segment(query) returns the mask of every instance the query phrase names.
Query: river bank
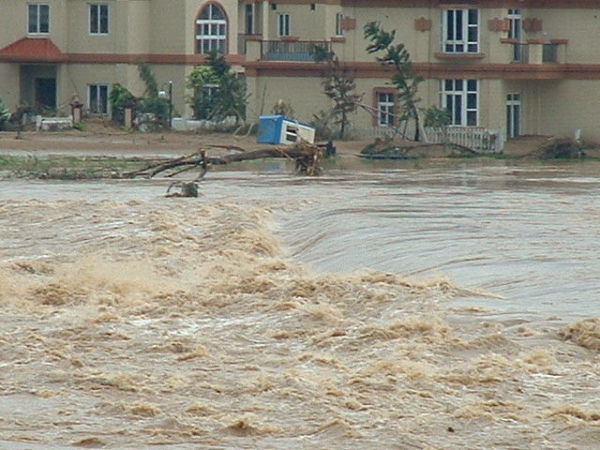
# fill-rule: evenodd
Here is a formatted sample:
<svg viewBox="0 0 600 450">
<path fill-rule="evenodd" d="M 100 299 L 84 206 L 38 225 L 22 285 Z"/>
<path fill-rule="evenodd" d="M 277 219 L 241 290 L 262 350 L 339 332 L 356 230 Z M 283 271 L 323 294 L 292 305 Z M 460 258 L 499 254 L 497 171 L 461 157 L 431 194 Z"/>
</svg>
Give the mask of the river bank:
<svg viewBox="0 0 600 450">
<path fill-rule="evenodd" d="M 84 131 L 74 130 L 51 132 L 40 132 L 30 131 L 21 133 L 18 139 L 16 132 L 0 132 L 0 152 L 11 153 L 28 153 L 40 155 L 57 154 L 64 154 L 76 156 L 88 156 L 97 155 L 131 157 L 146 157 L 161 156 L 168 157 L 193 153 L 204 145 L 209 146 L 214 144 L 239 146 L 249 150 L 254 150 L 265 146 L 256 142 L 256 136 L 235 136 L 229 133 L 208 132 L 199 134 L 195 133 L 165 131 L 153 133 L 143 133 L 126 131 L 107 122 L 91 121 L 86 123 Z M 551 136 L 525 136 L 510 140 L 506 143 L 503 155 L 509 158 L 524 157 L 552 138 Z M 359 139 L 361 140 L 335 141 L 338 156 L 349 157 L 358 155 L 374 139 Z M 585 151 L 592 158 L 600 158 L 600 147 L 591 144 Z M 447 153 L 440 149 L 430 148 L 425 153 L 432 157 L 444 157 Z M 403 145 L 416 145 L 411 142 L 403 142 Z"/>
</svg>

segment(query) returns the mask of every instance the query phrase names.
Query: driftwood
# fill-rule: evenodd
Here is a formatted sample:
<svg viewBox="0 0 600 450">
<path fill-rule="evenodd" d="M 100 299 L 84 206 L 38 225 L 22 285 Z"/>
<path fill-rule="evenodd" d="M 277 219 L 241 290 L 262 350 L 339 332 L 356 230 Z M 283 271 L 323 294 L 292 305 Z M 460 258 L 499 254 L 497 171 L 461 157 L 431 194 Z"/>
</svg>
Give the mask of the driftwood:
<svg viewBox="0 0 600 450">
<path fill-rule="evenodd" d="M 150 178 L 166 171 L 168 178 L 189 170 L 200 169 L 200 173 L 194 181 L 202 179 L 211 165 L 223 165 L 235 162 L 269 158 L 287 158 L 296 162 L 296 171 L 301 174 L 312 176 L 318 175 L 320 170 L 319 164 L 323 154 L 323 147 L 302 142 L 292 146 L 279 146 L 249 151 L 245 151 L 242 147 L 215 145 L 211 148 L 225 149 L 237 151 L 237 153 L 232 153 L 221 156 L 208 156 L 206 149 L 202 149 L 195 153 L 174 159 L 153 164 L 137 171 L 128 173 L 123 176 L 131 178 L 144 176 Z"/>
</svg>

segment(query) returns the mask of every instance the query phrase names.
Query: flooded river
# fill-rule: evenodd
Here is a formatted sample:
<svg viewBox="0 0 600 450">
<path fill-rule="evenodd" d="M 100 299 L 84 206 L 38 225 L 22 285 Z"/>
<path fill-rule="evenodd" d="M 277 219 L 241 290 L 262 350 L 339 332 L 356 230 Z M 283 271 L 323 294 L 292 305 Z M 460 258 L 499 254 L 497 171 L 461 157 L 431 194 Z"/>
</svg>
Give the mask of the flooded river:
<svg viewBox="0 0 600 450">
<path fill-rule="evenodd" d="M 516 165 L 501 161 L 367 163 L 348 159 L 331 165 L 319 179 L 295 178 L 286 164 L 266 163 L 208 173 L 199 199 L 164 199 L 168 181 L 46 182 L 15 180 L 0 183 L 0 448 L 66 448 L 72 446 L 124 448 L 344 448 L 599 448 L 600 422 L 600 163 L 581 163 Z"/>
</svg>

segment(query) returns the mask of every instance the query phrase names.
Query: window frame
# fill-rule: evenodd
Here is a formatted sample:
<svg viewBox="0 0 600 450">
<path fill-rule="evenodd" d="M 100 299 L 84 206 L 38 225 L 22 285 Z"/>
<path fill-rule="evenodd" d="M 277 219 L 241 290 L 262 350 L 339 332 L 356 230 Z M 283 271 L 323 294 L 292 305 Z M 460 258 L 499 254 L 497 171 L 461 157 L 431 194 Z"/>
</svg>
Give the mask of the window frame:
<svg viewBox="0 0 600 450">
<path fill-rule="evenodd" d="M 343 24 L 344 14 L 341 12 L 337 12 L 335 18 L 335 37 L 344 37 L 344 29 Z"/>
<path fill-rule="evenodd" d="M 449 8 L 442 11 L 442 52 L 448 54 L 478 54 L 480 50 L 481 20 L 481 13 L 479 8 Z M 472 31 L 475 35 L 474 40 L 472 34 Z M 475 13 L 473 18 L 473 12 Z"/>
<path fill-rule="evenodd" d="M 278 37 L 287 37 L 291 35 L 291 15 L 288 13 L 278 13 L 277 18 L 277 27 Z"/>
<path fill-rule="evenodd" d="M 50 5 L 47 3 L 27 3 L 27 34 L 34 35 L 46 35 L 50 33 Z M 41 10 L 45 6 L 47 13 L 46 31 L 41 31 L 42 26 L 41 17 L 42 17 Z M 35 8 L 35 30 L 32 32 L 31 11 L 32 7 Z"/>
<path fill-rule="evenodd" d="M 382 90 L 375 90 L 375 105 L 377 114 L 375 120 L 375 125 L 380 128 L 391 128 L 395 126 L 396 122 L 396 104 L 397 98 L 394 92 L 382 89 Z M 387 98 L 382 99 L 383 95 Z M 385 120 L 381 120 L 384 118 L 385 116 Z"/>
<path fill-rule="evenodd" d="M 224 55 L 228 53 L 228 43 L 229 21 L 224 8 L 218 4 L 214 3 L 207 3 L 199 12 L 195 20 L 195 48 L 196 54 L 206 55 L 211 51 L 216 50 L 219 55 Z M 215 7 L 222 15 L 222 19 L 213 17 Z M 208 9 L 208 18 L 202 19 L 203 12 Z"/>
<path fill-rule="evenodd" d="M 506 97 L 507 119 L 507 127 L 506 134 L 507 138 L 516 138 L 522 134 L 522 122 L 523 118 L 522 111 L 522 96 L 520 92 L 509 92 Z"/>
<path fill-rule="evenodd" d="M 449 110 L 451 114 L 451 126 L 456 126 L 475 127 L 479 126 L 479 113 L 480 85 L 479 80 L 473 79 L 445 79 L 440 81 L 440 108 Z"/>
<path fill-rule="evenodd" d="M 98 36 L 107 35 L 110 33 L 110 9 L 108 3 L 90 3 L 88 9 L 88 31 L 90 35 Z M 97 31 L 94 31 L 92 28 L 93 23 L 92 16 L 92 11 L 95 7 L 97 10 L 96 22 L 95 24 Z M 106 31 L 102 31 L 102 9 L 105 9 L 106 13 L 105 23 Z"/>
<path fill-rule="evenodd" d="M 108 115 L 110 112 L 110 105 L 108 97 L 109 95 L 109 85 L 104 83 L 89 83 L 87 91 L 87 107 L 89 114 L 96 115 Z M 100 91 L 103 87 L 105 90 L 105 94 L 103 99 Z M 98 105 L 102 106 L 101 110 L 98 110 Z M 94 89 L 95 91 L 95 95 L 91 94 Z M 93 100 L 95 96 L 95 104 Z M 92 107 L 96 104 L 96 108 Z"/>
<path fill-rule="evenodd" d="M 522 10 L 518 8 L 514 9 L 508 9 L 507 17 L 509 24 L 507 35 L 508 39 L 514 39 L 520 42 L 523 33 L 522 24 Z"/>
<path fill-rule="evenodd" d="M 508 9 L 507 17 L 509 24 L 509 28 L 507 33 L 507 37 L 516 41 L 513 51 L 513 60 L 519 62 L 523 61 L 524 57 L 523 47 L 521 43 L 523 35 L 522 20 L 522 14 L 521 9 Z"/>
</svg>

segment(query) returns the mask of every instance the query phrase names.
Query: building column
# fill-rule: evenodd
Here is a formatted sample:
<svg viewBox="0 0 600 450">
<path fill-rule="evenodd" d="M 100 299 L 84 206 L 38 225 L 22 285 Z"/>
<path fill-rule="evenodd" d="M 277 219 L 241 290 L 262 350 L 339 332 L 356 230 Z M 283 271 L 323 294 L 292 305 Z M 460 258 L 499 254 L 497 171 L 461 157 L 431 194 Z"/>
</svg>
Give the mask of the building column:
<svg viewBox="0 0 600 450">
<path fill-rule="evenodd" d="M 68 69 L 68 64 L 58 64 L 56 68 L 57 105 L 57 109 L 62 112 L 70 113 L 71 106 L 70 105 L 73 97 L 76 93 L 80 99 L 87 99 L 87 92 L 85 92 L 87 86 L 75 86 L 69 82 Z M 83 92 L 78 92 L 77 89 L 83 89 Z"/>
<path fill-rule="evenodd" d="M 480 93 L 479 97 L 482 123 L 480 123 L 483 127 L 500 131 L 505 141 L 506 139 L 506 87 L 504 81 L 499 79 L 487 79 L 485 80 L 480 80 Z M 484 99 L 487 99 L 487 104 L 482 104 Z"/>
<path fill-rule="evenodd" d="M 13 113 L 20 104 L 20 65 L 16 63 L 2 63 L 0 66 L 0 80 L 3 80 L 3 83 L 0 83 L 0 98 L 8 109 Z"/>
<path fill-rule="evenodd" d="M 270 36 L 269 22 L 270 10 L 270 1 L 262 1 L 260 11 L 261 12 L 260 19 L 260 31 L 263 39 L 268 40 Z"/>
</svg>

